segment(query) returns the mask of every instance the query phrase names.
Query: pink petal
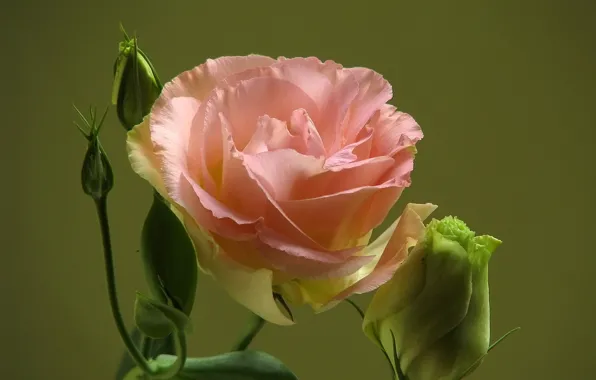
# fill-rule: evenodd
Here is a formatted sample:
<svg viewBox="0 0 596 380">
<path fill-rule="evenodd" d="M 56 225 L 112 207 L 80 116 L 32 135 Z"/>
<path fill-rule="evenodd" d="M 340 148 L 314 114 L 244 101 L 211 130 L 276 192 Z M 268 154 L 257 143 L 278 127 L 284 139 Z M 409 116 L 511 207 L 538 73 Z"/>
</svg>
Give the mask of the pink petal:
<svg viewBox="0 0 596 380">
<path fill-rule="evenodd" d="M 414 157 L 415 153 L 413 149 L 404 149 L 397 152 L 393 157 L 394 163 L 391 169 L 384 173 L 384 176 L 379 180 L 382 182 L 392 181 L 401 187 L 409 187 L 411 183 L 411 173 L 414 167 Z"/>
<path fill-rule="evenodd" d="M 255 179 L 266 195 L 271 204 L 262 220 L 257 226 L 259 242 L 258 250 L 261 254 L 273 267 L 291 269 L 293 265 L 284 263 L 296 263 L 296 271 L 306 270 L 310 276 L 325 276 L 336 273 L 346 273 L 353 269 L 357 260 L 350 258 L 358 248 L 354 248 L 354 243 L 350 248 L 341 250 L 327 250 L 307 235 L 286 215 L 272 195 L 267 189 L 270 185 L 251 170 L 247 162 L 248 173 Z M 278 155 L 288 151 L 276 151 L 264 153 Z M 246 161 L 251 160 L 252 156 L 245 156 Z M 317 271 L 317 266 L 326 263 L 330 265 L 321 266 Z M 291 151 L 289 157 L 298 153 Z M 290 163 L 295 161 L 289 159 Z"/>
<path fill-rule="evenodd" d="M 349 117 L 343 131 L 344 138 L 348 143 L 353 141 L 361 130 L 376 111 L 382 107 L 385 103 L 391 99 L 393 95 L 391 85 L 379 74 L 372 70 L 365 68 L 346 68 L 356 79 L 358 83 L 358 94 L 350 106 Z"/>
<path fill-rule="evenodd" d="M 299 184 L 307 179 L 319 174 L 323 171 L 323 159 L 303 155 L 291 149 L 283 149 L 274 151 L 261 153 L 254 155 L 244 155 L 244 161 L 251 173 L 255 175 L 262 187 L 264 187 L 274 200 L 278 201 L 290 198 Z"/>
<path fill-rule="evenodd" d="M 372 148 L 373 134 L 374 132 L 372 128 L 366 126 L 362 128 L 356 138 L 356 142 L 349 145 L 346 147 L 351 147 L 352 151 L 357 157 L 358 160 L 364 160 L 370 158 L 371 148 Z"/>
<path fill-rule="evenodd" d="M 342 124 L 351 103 L 358 93 L 358 83 L 352 74 L 340 65 L 332 61 L 322 62 L 315 58 L 293 58 L 280 61 L 271 67 L 281 70 L 281 75 L 296 84 L 316 102 L 319 112 L 315 114 L 311 110 L 307 109 L 316 126 L 327 151 L 331 151 L 332 147 L 343 143 L 339 137 Z"/>
<path fill-rule="evenodd" d="M 393 106 L 386 105 L 375 113 L 369 124 L 374 132 L 371 156 L 391 156 L 404 147 L 413 145 L 424 137 L 420 127 L 412 117 L 406 113 L 400 112 Z"/>
<path fill-rule="evenodd" d="M 408 204 L 400 217 L 393 227 L 384 234 L 391 233 L 391 236 L 385 246 L 379 259 L 372 262 L 373 268 L 363 268 L 363 272 L 371 272 L 367 274 L 363 273 L 361 278 L 333 298 L 337 301 L 346 298 L 353 294 L 360 294 L 369 292 L 376 289 L 391 279 L 399 266 L 407 256 L 409 248 L 415 245 L 418 240 L 422 238 L 425 227 L 423 221 L 438 207 L 431 204 Z M 386 240 L 385 236 L 381 236 L 379 240 Z M 371 254 L 369 250 L 364 251 Z"/>
<path fill-rule="evenodd" d="M 326 156 L 325 146 L 312 120 L 305 109 L 296 109 L 292 114 L 290 124 L 290 132 L 294 135 L 299 136 L 302 140 L 303 145 L 296 149 L 300 153 L 318 158 Z"/>
<path fill-rule="evenodd" d="M 253 237 L 243 240 L 232 239 L 216 234 L 212 234 L 214 240 L 221 249 L 221 254 L 241 265 L 253 269 L 260 269 L 262 268 L 271 270 L 275 268 L 267 261 L 263 257 L 257 247 L 257 238 Z"/>
<path fill-rule="evenodd" d="M 242 240 L 255 236 L 255 225 L 258 220 L 250 219 L 245 216 L 238 213 L 216 199 L 203 189 L 184 173 L 179 182 L 179 191 L 178 196 L 173 198 L 175 202 L 184 208 L 199 225 L 208 230 L 227 237 Z"/>
<path fill-rule="evenodd" d="M 220 113 L 220 120 L 223 145 L 221 163 L 221 184 L 218 194 L 219 199 L 231 209 L 239 213 L 252 220 L 256 220 L 260 218 L 265 214 L 265 209 L 269 206 L 269 201 L 260 187 L 248 173 L 243 160 L 243 154 L 237 151 L 232 138 L 229 132 L 230 127 L 224 115 Z M 249 203 L 246 199 L 250 199 Z"/>
<path fill-rule="evenodd" d="M 288 130 L 286 122 L 267 116 L 269 115 L 264 115 L 258 118 L 256 130 L 249 142 L 243 150 L 244 154 L 254 155 L 259 153 L 291 147 L 292 136 Z"/>
<path fill-rule="evenodd" d="M 292 149 L 299 153 L 310 156 L 321 157 L 325 155 L 324 147 L 318 133 L 304 108 L 293 111 L 291 118 L 290 125 L 286 122 L 265 115 L 258 118 L 256 130 L 246 147 L 244 148 L 243 153 L 253 155 L 264 152 L 285 149 Z"/>
<path fill-rule="evenodd" d="M 256 78 L 270 77 L 291 83 L 301 90 L 313 101 L 314 107 L 310 103 L 307 107 L 295 102 L 295 108 L 303 108 L 307 111 L 317 127 L 324 146 L 328 149 L 334 144 L 341 144 L 341 139 L 336 139 L 340 134 L 341 125 L 346 116 L 350 104 L 358 92 L 358 83 L 351 73 L 340 65 L 332 61 L 322 62 L 314 57 L 309 58 L 295 58 L 281 60 L 269 67 L 257 67 L 228 77 L 225 81 L 226 86 L 233 87 L 244 81 Z M 288 119 L 263 112 L 273 117 L 284 120 Z M 237 143 L 240 149 L 243 144 Z"/>
<path fill-rule="evenodd" d="M 363 248 L 358 247 L 337 251 L 337 259 L 329 260 L 334 257 L 325 252 L 309 251 L 302 247 L 281 239 L 277 240 L 272 238 L 266 234 L 260 233 L 260 239 L 263 243 L 259 245 L 259 252 L 264 259 L 276 270 L 295 278 L 311 279 L 337 278 L 352 274 L 372 260 L 373 256 L 363 256 L 353 255 Z M 302 256 L 295 254 L 301 252 Z M 347 256 L 345 259 L 341 256 Z"/>
<path fill-rule="evenodd" d="M 325 168 L 330 168 L 338 166 L 343 166 L 358 161 L 364 160 L 370 157 L 370 153 L 372 145 L 372 140 L 373 132 L 372 128 L 366 127 L 360 131 L 357 141 L 344 147 L 326 159 Z"/>
<path fill-rule="evenodd" d="M 278 202 L 287 217 L 291 220 L 312 239 L 322 246 L 330 250 L 343 249 L 354 245 L 358 239 L 364 236 L 383 221 L 391 207 L 397 200 L 403 189 L 393 185 L 387 185 L 362 187 L 316 198 L 282 201 Z"/>
<path fill-rule="evenodd" d="M 358 246 L 341 250 L 331 251 L 315 245 L 311 247 L 295 242 L 265 225 L 264 221 L 259 221 L 256 226 L 257 232 L 257 237 L 250 236 L 231 238 L 213 234 L 214 240 L 227 256 L 243 266 L 255 269 L 264 268 L 271 269 L 288 278 L 324 278 L 344 276 L 351 274 L 370 261 L 372 256 L 355 255 L 363 248 Z"/>
<path fill-rule="evenodd" d="M 190 144 L 197 141 L 194 135 L 191 141 L 191 128 L 198 110 L 201 103 L 213 89 L 219 81 L 232 74 L 255 67 L 268 66 L 275 62 L 272 58 L 256 55 L 251 55 L 244 57 L 223 57 L 209 61 L 191 70 L 184 72 L 166 84 L 160 96 L 154 104 L 150 117 L 151 138 L 155 146 L 155 152 L 161 159 L 161 166 L 166 188 L 170 191 L 174 191 L 182 169 L 188 166 L 191 173 L 196 173 L 197 179 L 201 177 L 201 169 L 203 165 L 200 158 L 187 152 L 196 151 L 196 147 Z"/>
<path fill-rule="evenodd" d="M 358 158 L 353 152 L 353 145 L 340 150 L 336 152 L 331 156 L 326 159 L 325 164 L 325 168 L 341 167 L 350 163 L 356 162 Z"/>
<path fill-rule="evenodd" d="M 257 228 L 260 241 L 270 247 L 278 251 L 283 252 L 290 253 L 291 256 L 306 260 L 323 264 L 341 264 L 347 260 L 363 248 L 354 246 L 349 248 L 334 250 L 332 251 L 316 245 L 309 247 L 290 240 L 281 233 L 264 224 L 260 224 Z M 259 251 L 265 246 L 259 243 Z M 287 255 L 277 253 L 277 256 L 283 257 Z"/>
<path fill-rule="evenodd" d="M 309 96 L 294 84 L 286 80 L 272 77 L 257 77 L 240 82 L 234 87 L 225 88 L 220 91 L 215 91 L 205 103 L 205 116 L 204 125 L 207 129 L 214 122 L 220 112 L 224 114 L 230 125 L 232 137 L 238 150 L 243 150 L 251 139 L 255 132 L 259 118 L 264 115 L 281 120 L 290 120 L 293 111 L 298 108 L 311 109 L 316 110 L 316 105 Z"/>
<path fill-rule="evenodd" d="M 393 169 L 395 162 L 393 158 L 387 157 L 376 157 L 374 158 L 355 162 L 341 166 L 334 167 L 312 176 L 297 184 L 294 189 L 292 199 L 296 200 L 321 197 L 369 186 L 379 185 L 387 181 L 382 180 L 387 176 L 387 172 Z"/>
<path fill-rule="evenodd" d="M 205 100 L 210 93 L 219 83 L 228 77 L 241 72 L 255 68 L 270 66 L 276 62 L 273 58 L 252 54 L 247 56 L 226 56 L 214 59 L 209 59 L 204 63 L 194 68 L 179 75 L 176 80 L 185 83 L 186 92 L 177 94 L 177 96 L 187 96 L 195 98 L 201 101 Z"/>
</svg>

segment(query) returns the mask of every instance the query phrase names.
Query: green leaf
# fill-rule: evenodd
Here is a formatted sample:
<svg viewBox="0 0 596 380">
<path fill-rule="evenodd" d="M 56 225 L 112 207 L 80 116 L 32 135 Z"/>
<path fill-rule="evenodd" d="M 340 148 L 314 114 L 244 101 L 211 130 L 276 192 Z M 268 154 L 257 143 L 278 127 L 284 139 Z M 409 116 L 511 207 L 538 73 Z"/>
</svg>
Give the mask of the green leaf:
<svg viewBox="0 0 596 380">
<path fill-rule="evenodd" d="M 144 223 L 141 240 L 141 251 L 146 277 L 151 293 L 158 299 L 167 299 L 173 306 L 190 316 L 193 307 L 196 290 L 198 268 L 193 244 L 180 220 L 176 217 L 161 196 L 155 192 L 153 203 Z"/>
<path fill-rule="evenodd" d="M 298 380 L 297 376 L 286 366 L 278 359 L 266 353 L 259 351 L 246 351 L 232 352 L 210 357 L 198 358 L 188 358 L 183 369 L 179 375 L 173 379 L 180 380 Z M 174 362 L 177 357 L 168 355 L 161 355 L 156 361 L 159 366 L 167 366 Z M 132 376 L 129 380 L 136 379 Z"/>
<path fill-rule="evenodd" d="M 153 300 L 138 293 L 135 303 L 134 319 L 137 326 L 142 333 L 147 336 L 155 339 L 164 338 L 176 331 L 185 331 L 190 329 L 190 321 L 187 315 L 173 307 Z"/>
</svg>

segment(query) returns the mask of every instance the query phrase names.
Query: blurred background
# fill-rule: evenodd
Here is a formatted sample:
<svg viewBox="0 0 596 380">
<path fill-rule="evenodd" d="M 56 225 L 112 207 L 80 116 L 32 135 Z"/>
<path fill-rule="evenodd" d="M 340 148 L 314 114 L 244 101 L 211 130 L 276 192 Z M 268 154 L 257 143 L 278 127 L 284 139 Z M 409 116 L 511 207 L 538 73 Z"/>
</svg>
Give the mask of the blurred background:
<svg viewBox="0 0 596 380">
<path fill-rule="evenodd" d="M 367 66 L 380 72 L 395 86 L 393 103 L 416 118 L 425 132 L 416 161 L 413 184 L 400 201 L 433 202 L 440 206 L 435 216 L 457 214 L 479 233 L 489 233 L 505 241 L 491 260 L 492 331 L 495 338 L 517 325 L 523 328 L 496 349 L 470 379 L 501 380 L 593 379 L 596 368 L 596 303 L 594 194 L 596 71 L 596 3 L 589 0 L 415 1 L 393 0 L 341 1 L 248 1 L 152 0 L 56 1 L 24 0 L 4 4 L 0 13 L 2 46 L 1 175 L 2 294 L 0 371 L 2 379 L 112 380 L 123 349 L 108 308 L 99 232 L 93 204 L 80 190 L 79 175 L 86 144 L 72 123 L 76 117 L 71 104 L 106 106 L 110 98 L 113 62 L 118 51 L 120 21 L 131 32 L 136 31 L 142 48 L 149 54 L 164 81 L 210 57 L 256 53 L 274 56 L 317 56 L 351 66 Z M 361 333 L 359 317 L 346 304 L 320 315 L 300 310 L 298 325 L 285 328 L 267 325 L 252 346 L 278 356 L 304 380 L 389 379 L 383 356 Z M 140 227 L 152 199 L 147 184 L 131 172 L 125 153 L 125 133 L 112 111 L 101 136 L 117 175 L 110 206 L 120 299 L 127 321 L 132 322 L 134 291 L 146 289 L 137 252 Z M 201 276 L 193 320 L 197 329 L 190 338 L 192 355 L 209 355 L 227 351 L 243 331 L 249 313 L 235 304 L 209 279 Z M 370 298 L 362 295 L 355 300 L 364 307 Z"/>
</svg>

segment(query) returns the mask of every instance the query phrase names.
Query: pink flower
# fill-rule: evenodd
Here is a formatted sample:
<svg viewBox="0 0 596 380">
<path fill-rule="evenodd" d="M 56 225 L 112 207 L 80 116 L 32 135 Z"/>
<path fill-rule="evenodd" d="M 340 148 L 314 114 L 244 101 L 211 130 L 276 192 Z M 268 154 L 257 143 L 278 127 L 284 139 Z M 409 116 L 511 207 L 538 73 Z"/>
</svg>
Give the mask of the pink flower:
<svg viewBox="0 0 596 380">
<path fill-rule="evenodd" d="M 405 255 L 402 249 L 410 233 L 418 234 L 424 227 L 421 222 L 435 207 L 431 205 L 410 205 L 394 232 L 403 237 L 387 250 L 389 240 L 368 246 L 371 230 L 383 221 L 405 187 L 409 186 L 416 144 L 424 135 L 413 118 L 386 103 L 392 96 L 391 86 L 380 74 L 366 68 L 345 68 L 332 61 L 322 62 L 315 58 L 274 59 L 256 54 L 243 57 L 224 57 L 212 60 L 179 75 L 166 85 L 148 117 L 128 133 L 129 156 L 134 170 L 153 185 L 172 205 L 194 242 L 200 267 L 220 282 L 233 298 L 263 318 L 278 324 L 291 323 L 274 298 L 274 291 L 294 303 L 309 303 L 316 309 L 325 308 L 354 293 L 373 290 L 389 279 Z"/>
</svg>

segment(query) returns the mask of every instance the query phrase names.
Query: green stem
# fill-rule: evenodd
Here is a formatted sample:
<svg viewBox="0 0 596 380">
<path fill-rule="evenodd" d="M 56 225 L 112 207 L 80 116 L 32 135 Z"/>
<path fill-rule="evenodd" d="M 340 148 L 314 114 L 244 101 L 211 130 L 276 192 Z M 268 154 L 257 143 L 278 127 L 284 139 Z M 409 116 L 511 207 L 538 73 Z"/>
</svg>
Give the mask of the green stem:
<svg viewBox="0 0 596 380">
<path fill-rule="evenodd" d="M 152 374 L 153 370 L 133 341 L 128 333 L 119 307 L 117 295 L 115 272 L 108 217 L 107 206 L 107 197 L 103 197 L 95 201 L 97 213 L 100 225 L 104 253 L 105 267 L 107 282 L 109 300 L 113 317 L 119 333 L 128 351 L 136 365 L 146 373 Z"/>
<path fill-rule="evenodd" d="M 156 379 L 171 379 L 178 375 L 183 369 L 185 365 L 187 357 L 187 345 L 185 333 L 181 331 L 177 331 L 173 333 L 177 353 L 175 361 L 173 363 L 169 363 L 162 367 L 158 363 L 156 370 L 151 376 Z"/>
<path fill-rule="evenodd" d="M 264 326 L 265 320 L 259 316 L 253 314 L 252 322 L 246 335 L 233 347 L 232 351 L 242 351 L 246 349 L 250 345 L 254 338 L 260 331 Z"/>
<path fill-rule="evenodd" d="M 151 364 L 145 359 L 144 353 L 136 345 L 128 333 L 120 310 L 117 296 L 115 272 L 109 225 L 107 206 L 107 199 L 105 196 L 95 201 L 97 213 L 99 219 L 104 251 L 105 267 L 107 279 L 108 293 L 112 314 L 119 333 L 128 351 L 136 365 L 145 373 L 152 378 L 161 379 L 169 379 L 175 376 L 183 369 L 187 356 L 187 349 L 186 338 L 183 332 L 175 332 L 175 341 L 177 357 L 175 362 L 167 367 Z"/>
</svg>

